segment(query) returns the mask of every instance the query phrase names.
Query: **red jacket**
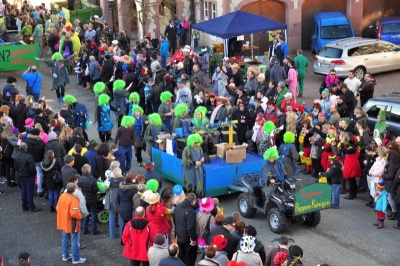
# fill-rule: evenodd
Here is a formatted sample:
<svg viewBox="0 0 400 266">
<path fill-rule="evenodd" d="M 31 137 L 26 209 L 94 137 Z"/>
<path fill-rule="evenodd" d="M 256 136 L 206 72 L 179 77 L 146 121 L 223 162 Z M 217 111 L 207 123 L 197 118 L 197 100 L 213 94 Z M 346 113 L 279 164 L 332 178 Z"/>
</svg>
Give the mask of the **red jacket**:
<svg viewBox="0 0 400 266">
<path fill-rule="evenodd" d="M 165 207 L 163 202 L 158 202 L 158 203 L 151 205 L 147 206 L 146 211 L 146 217 L 155 227 L 157 231 L 157 233 L 161 234 L 165 234 L 170 233 L 171 229 L 168 222 L 168 214 L 173 213 L 170 211 Z M 150 211 L 151 209 L 153 212 L 152 214 Z"/>
<path fill-rule="evenodd" d="M 153 244 L 154 238 L 157 233 L 156 229 L 152 223 L 148 221 L 145 217 L 136 216 L 130 221 L 126 224 L 122 236 L 122 240 L 124 247 L 122 254 L 127 258 L 133 260 L 148 261 L 148 250 Z"/>
</svg>

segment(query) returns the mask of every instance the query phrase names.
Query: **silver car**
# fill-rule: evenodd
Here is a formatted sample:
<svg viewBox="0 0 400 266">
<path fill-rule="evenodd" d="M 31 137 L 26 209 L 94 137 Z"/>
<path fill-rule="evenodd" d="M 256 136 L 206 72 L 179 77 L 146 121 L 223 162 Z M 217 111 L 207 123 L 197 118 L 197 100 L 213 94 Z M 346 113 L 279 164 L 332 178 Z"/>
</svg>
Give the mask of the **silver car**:
<svg viewBox="0 0 400 266">
<path fill-rule="evenodd" d="M 349 38 L 329 43 L 320 50 L 319 54 L 315 55 L 313 67 L 314 72 L 318 74 L 328 74 L 332 68 L 334 69 L 339 77 L 347 77 L 349 71 L 354 69 L 356 78 L 362 80 L 366 72 L 375 73 L 385 72 L 400 69 L 400 47 L 389 42 L 374 39 L 358 38 Z"/>
</svg>

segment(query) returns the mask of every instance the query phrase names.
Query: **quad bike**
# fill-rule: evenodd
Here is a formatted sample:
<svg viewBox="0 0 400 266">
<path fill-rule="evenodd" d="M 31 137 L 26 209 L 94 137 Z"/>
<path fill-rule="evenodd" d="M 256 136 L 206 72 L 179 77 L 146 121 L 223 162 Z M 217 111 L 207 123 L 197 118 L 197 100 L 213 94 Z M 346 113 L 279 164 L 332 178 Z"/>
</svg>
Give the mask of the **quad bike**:
<svg viewBox="0 0 400 266">
<path fill-rule="evenodd" d="M 253 218 L 258 210 L 267 215 L 268 224 L 271 231 L 278 234 L 284 232 L 288 222 L 294 223 L 295 222 L 303 221 L 305 225 L 313 227 L 317 226 L 320 222 L 321 216 L 320 211 L 317 211 L 297 216 L 294 215 L 295 199 L 294 195 L 296 191 L 295 178 L 288 178 L 282 182 L 277 181 L 273 184 L 270 184 L 265 190 L 261 180 L 262 174 L 260 171 L 242 176 L 238 182 L 238 185 L 231 185 L 229 189 L 237 190 L 243 192 L 239 195 L 237 203 L 238 209 L 241 215 L 246 218 Z M 264 195 L 266 190 L 270 192 L 269 196 Z"/>
</svg>

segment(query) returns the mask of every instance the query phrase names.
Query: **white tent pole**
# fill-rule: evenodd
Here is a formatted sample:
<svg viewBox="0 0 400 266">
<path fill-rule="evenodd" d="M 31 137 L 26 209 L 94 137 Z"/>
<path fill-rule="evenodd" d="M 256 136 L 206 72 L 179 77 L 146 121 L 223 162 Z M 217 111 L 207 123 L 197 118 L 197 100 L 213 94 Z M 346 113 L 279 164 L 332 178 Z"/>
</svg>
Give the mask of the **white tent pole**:
<svg viewBox="0 0 400 266">
<path fill-rule="evenodd" d="M 224 45 L 224 57 L 228 57 L 229 53 L 228 52 L 228 39 L 224 39 L 223 41 Z"/>
<path fill-rule="evenodd" d="M 250 47 L 252 47 L 253 47 L 253 37 L 254 37 L 252 32 L 251 37 Z M 251 59 L 255 58 L 254 57 L 253 50 L 253 48 L 251 50 L 252 58 Z"/>
</svg>

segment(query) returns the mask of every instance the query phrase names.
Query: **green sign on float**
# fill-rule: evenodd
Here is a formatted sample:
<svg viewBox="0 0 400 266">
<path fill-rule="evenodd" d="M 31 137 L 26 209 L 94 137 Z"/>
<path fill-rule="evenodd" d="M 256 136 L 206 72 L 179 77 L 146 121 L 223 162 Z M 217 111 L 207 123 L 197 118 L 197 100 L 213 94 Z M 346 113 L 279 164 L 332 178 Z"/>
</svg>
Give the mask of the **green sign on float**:
<svg viewBox="0 0 400 266">
<path fill-rule="evenodd" d="M 305 214 L 325 209 L 331 208 L 332 202 L 332 186 L 328 184 L 324 183 L 316 183 L 318 184 L 313 184 L 305 186 L 296 192 L 295 197 L 295 206 L 294 215 L 296 216 Z"/>
<path fill-rule="evenodd" d="M 0 71 L 5 71 L 22 70 L 26 69 L 30 66 L 34 65 L 38 67 L 40 63 L 34 58 L 38 56 L 38 44 L 25 44 L 20 42 L 18 43 L 7 43 L 0 45 Z"/>
</svg>

